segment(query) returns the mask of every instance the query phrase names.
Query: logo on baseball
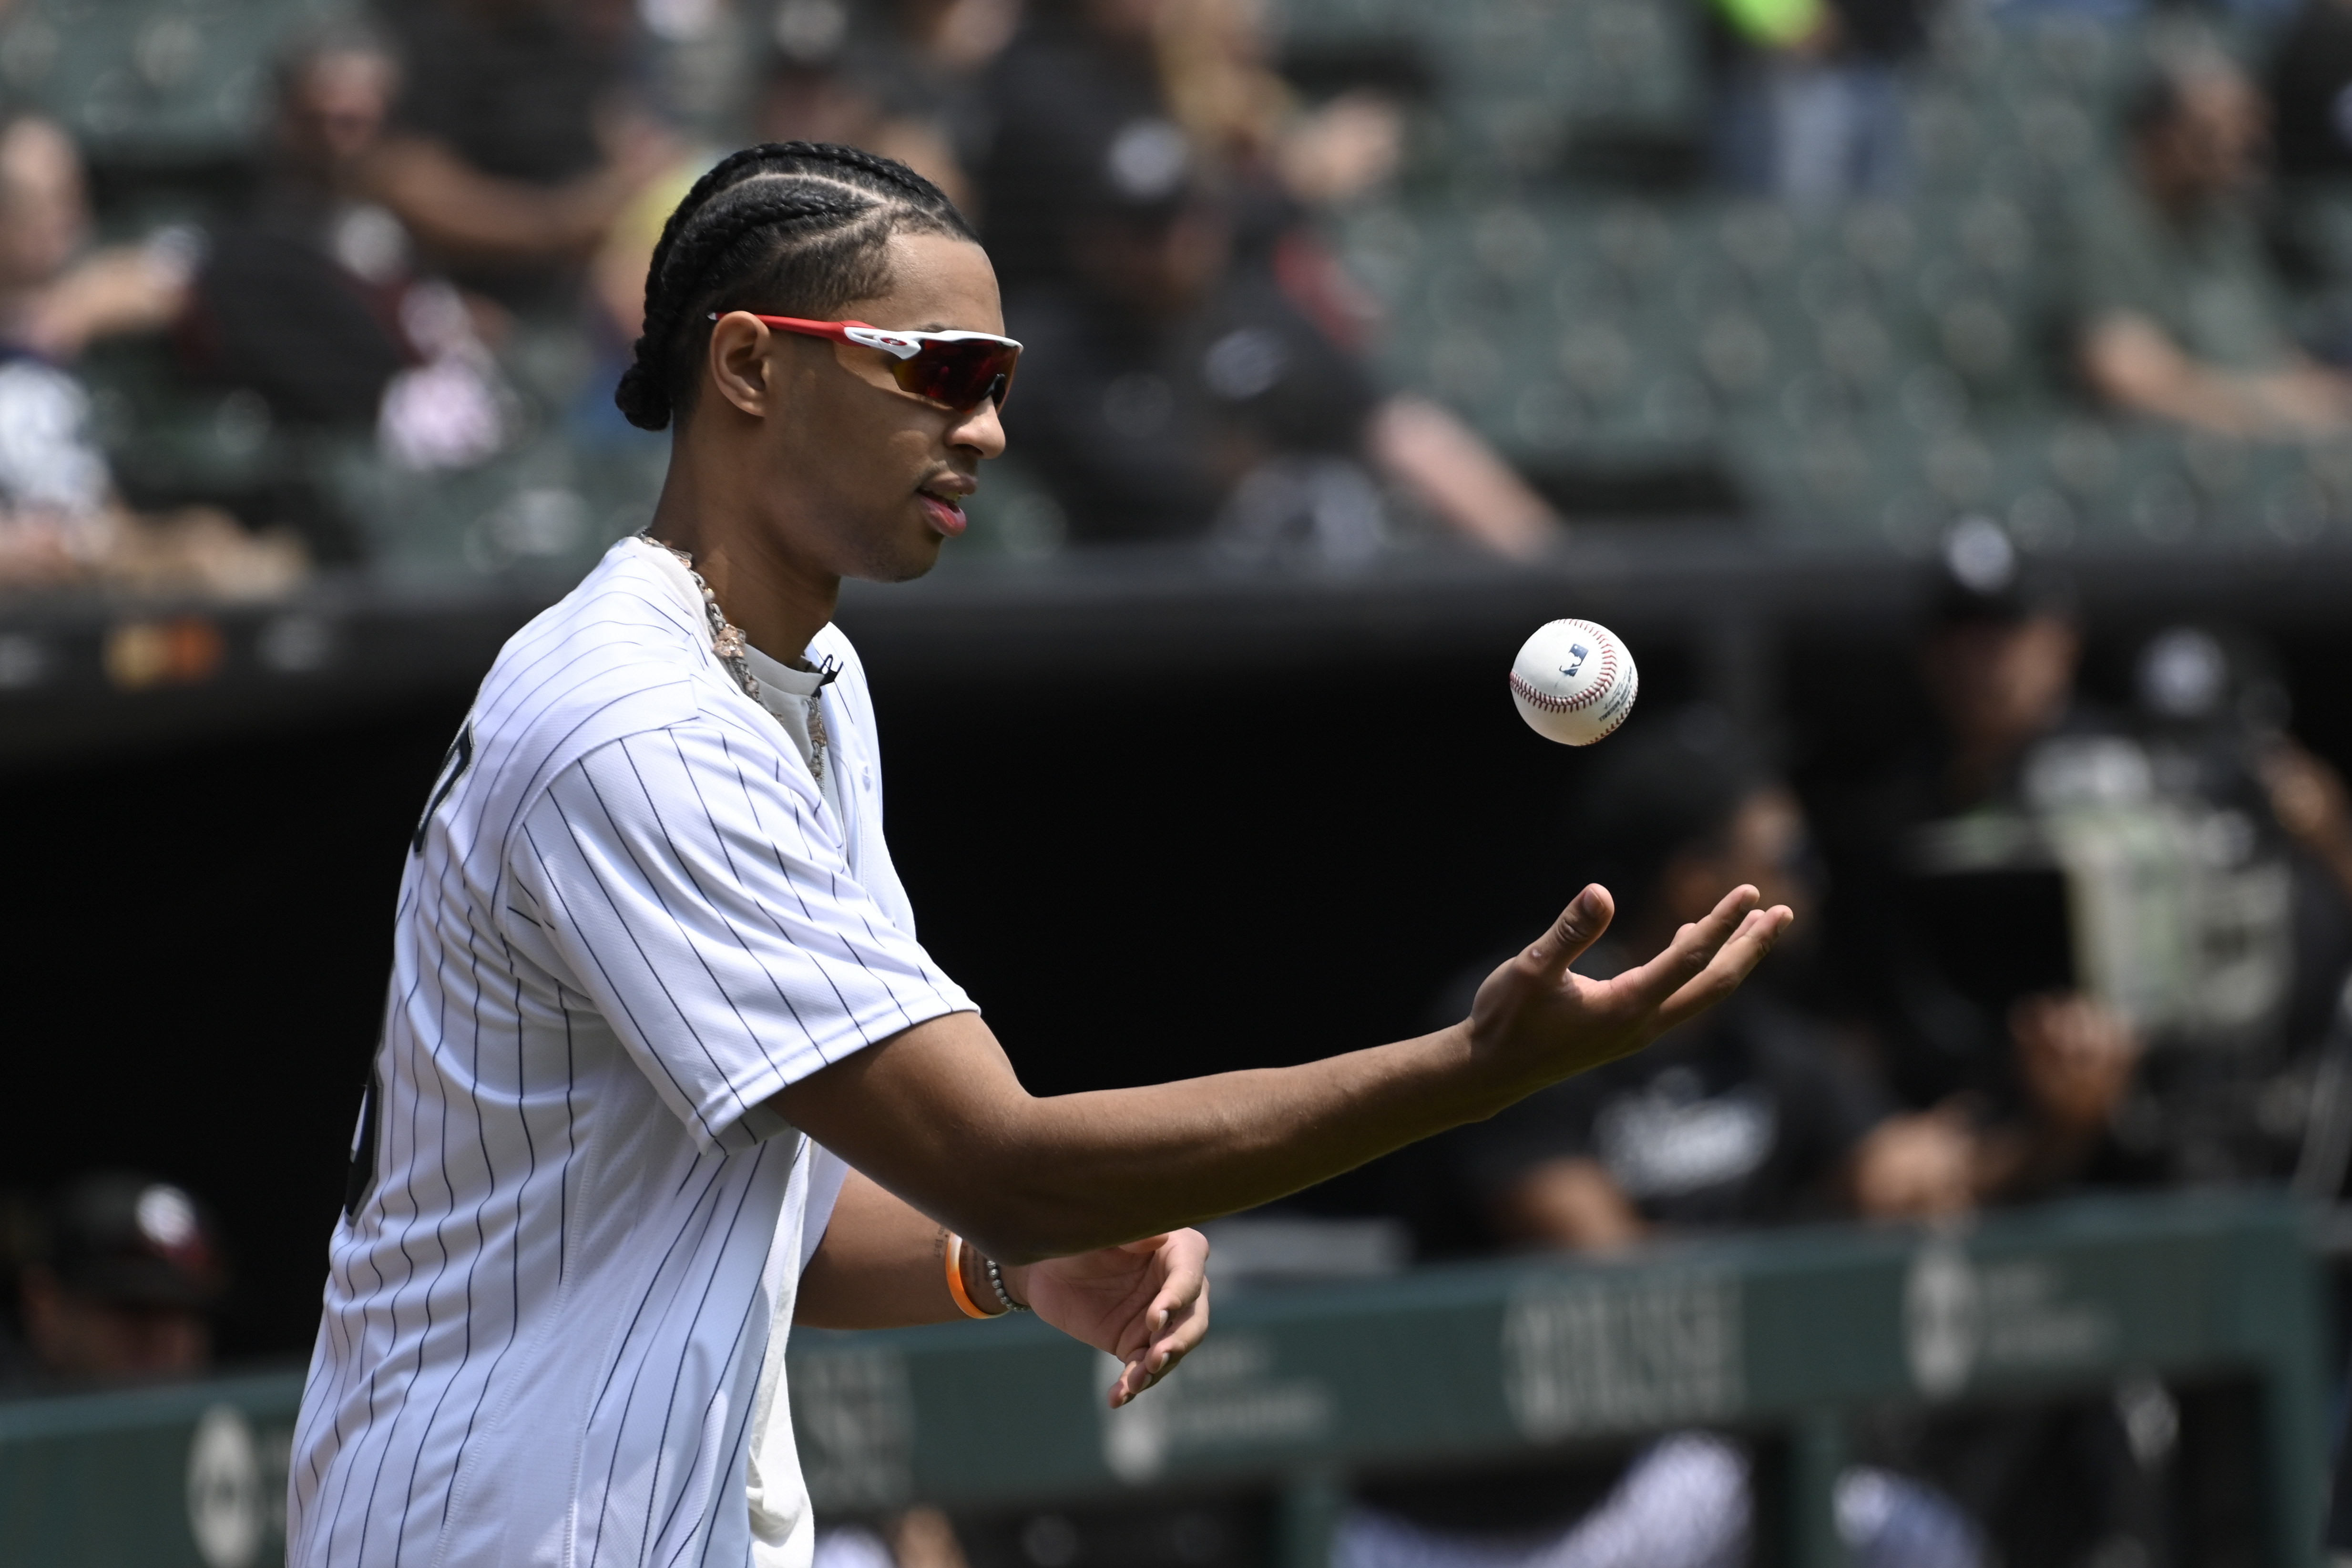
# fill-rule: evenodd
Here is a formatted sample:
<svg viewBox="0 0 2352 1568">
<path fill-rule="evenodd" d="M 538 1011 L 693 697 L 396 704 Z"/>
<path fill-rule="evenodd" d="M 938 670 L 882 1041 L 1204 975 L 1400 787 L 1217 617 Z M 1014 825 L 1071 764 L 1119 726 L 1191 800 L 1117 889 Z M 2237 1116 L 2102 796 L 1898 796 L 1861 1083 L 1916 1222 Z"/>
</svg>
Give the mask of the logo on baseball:
<svg viewBox="0 0 2352 1568">
<path fill-rule="evenodd" d="M 1638 674 L 1631 653 L 1615 635 L 1594 622 L 1565 618 L 1544 625 L 1521 647 L 1508 680 L 1514 701 L 1525 722 L 1547 739 L 1570 745 L 1589 745 L 1611 734 L 1633 710 L 1638 690 Z"/>
</svg>

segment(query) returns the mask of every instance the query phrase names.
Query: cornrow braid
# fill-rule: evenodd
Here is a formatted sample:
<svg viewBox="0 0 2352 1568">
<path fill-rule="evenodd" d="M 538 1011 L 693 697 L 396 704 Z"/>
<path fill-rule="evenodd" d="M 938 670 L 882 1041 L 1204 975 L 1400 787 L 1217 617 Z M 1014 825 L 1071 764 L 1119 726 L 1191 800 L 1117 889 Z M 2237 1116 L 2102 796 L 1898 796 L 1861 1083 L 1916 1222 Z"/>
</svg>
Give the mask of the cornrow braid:
<svg viewBox="0 0 2352 1568">
<path fill-rule="evenodd" d="M 658 431 L 693 405 L 713 310 L 751 307 L 770 313 L 826 318 L 847 301 L 881 293 L 888 287 L 887 240 L 898 233 L 937 233 L 973 240 L 971 226 L 939 188 L 901 163 L 857 149 L 824 142 L 766 143 L 731 153 L 697 181 L 667 220 L 649 263 L 642 331 L 614 396 L 616 405 L 634 426 Z"/>
</svg>

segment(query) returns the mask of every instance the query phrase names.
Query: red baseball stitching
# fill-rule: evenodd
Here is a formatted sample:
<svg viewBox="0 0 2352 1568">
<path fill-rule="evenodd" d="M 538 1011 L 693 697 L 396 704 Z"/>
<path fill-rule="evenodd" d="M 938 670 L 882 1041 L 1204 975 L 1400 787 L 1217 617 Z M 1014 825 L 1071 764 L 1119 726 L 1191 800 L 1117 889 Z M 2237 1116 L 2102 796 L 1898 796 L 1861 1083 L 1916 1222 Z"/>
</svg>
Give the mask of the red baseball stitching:
<svg viewBox="0 0 2352 1568">
<path fill-rule="evenodd" d="M 1564 623 L 1591 633 L 1601 653 L 1602 666 L 1599 679 L 1579 696 L 1564 698 L 1539 691 L 1526 682 L 1514 668 L 1509 677 L 1510 689 L 1517 697 L 1544 711 L 1555 713 L 1577 711 L 1603 700 L 1617 684 L 1618 663 L 1615 638 L 1603 628 L 1580 619 L 1570 619 Z"/>
</svg>

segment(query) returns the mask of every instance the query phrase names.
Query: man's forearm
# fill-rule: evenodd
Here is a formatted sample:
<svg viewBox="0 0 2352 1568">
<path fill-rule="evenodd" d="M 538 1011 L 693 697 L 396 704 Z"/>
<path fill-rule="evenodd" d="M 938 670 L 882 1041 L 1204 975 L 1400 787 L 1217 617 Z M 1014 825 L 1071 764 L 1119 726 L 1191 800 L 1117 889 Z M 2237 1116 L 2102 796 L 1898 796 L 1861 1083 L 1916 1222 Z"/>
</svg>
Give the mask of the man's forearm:
<svg viewBox="0 0 2352 1568">
<path fill-rule="evenodd" d="M 1142 1088 L 1034 1099 L 1021 1090 L 994 1040 L 974 1014 L 940 1018 L 824 1071 L 779 1097 L 783 1112 L 859 1168 L 1003 1260 L 1066 1256 L 1192 1224 L 1278 1198 L 1436 1131 L 1490 1113 L 1509 1098 L 1472 1072 L 1466 1027 L 1290 1068 L 1229 1073 Z M 858 1104 L 931 1098 L 947 1079 L 965 1085 L 952 1117 L 886 1133 L 855 1112 Z"/>
<path fill-rule="evenodd" d="M 832 1329 L 875 1329 L 951 1321 L 961 1315 L 946 1287 L 944 1270 L 945 1235 L 940 1225 L 854 1171 L 849 1173 L 826 1229 L 799 1283 L 794 1319 L 796 1324 Z"/>
<path fill-rule="evenodd" d="M 774 1109 L 877 1182 L 1008 1263 L 1073 1255 L 1179 1228 L 1283 1196 L 1421 1138 L 1486 1115 L 1544 1085 L 1625 1055 L 1727 995 L 1763 956 L 1790 918 L 1788 910 L 1756 910 L 1753 888 L 1737 889 L 1652 961 L 1601 982 L 1572 973 L 1570 965 L 1607 926 L 1613 908 L 1604 889 L 1581 892 L 1552 928 L 1487 977 L 1465 1024 L 1413 1039 L 1285 1068 L 1229 1073 L 1143 1088 L 1040 1099 L 1026 1094 L 988 1026 L 973 1013 L 936 1017 L 814 1073 L 775 1096 Z"/>
<path fill-rule="evenodd" d="M 521 262 L 581 255 L 600 241 L 626 193 L 610 170 L 597 171 L 560 186 L 543 187 L 480 174 L 437 143 L 405 138 L 379 152 L 370 168 L 371 184 L 379 198 L 427 243 L 478 258 Z"/>
</svg>

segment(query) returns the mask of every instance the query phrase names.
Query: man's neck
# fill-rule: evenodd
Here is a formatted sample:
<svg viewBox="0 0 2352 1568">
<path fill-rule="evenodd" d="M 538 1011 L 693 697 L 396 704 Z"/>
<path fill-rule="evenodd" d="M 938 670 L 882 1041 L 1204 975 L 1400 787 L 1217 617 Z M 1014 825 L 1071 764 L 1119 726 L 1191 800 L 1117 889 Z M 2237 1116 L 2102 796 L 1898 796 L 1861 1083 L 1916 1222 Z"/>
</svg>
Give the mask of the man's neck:
<svg viewBox="0 0 2352 1568">
<path fill-rule="evenodd" d="M 811 640 L 834 617 L 841 579 L 793 556 L 778 537 L 778 531 L 745 526 L 757 513 L 739 498 L 698 493 L 683 465 L 673 463 L 649 531 L 654 539 L 688 553 L 726 616 L 755 648 L 787 665 L 799 665 Z"/>
</svg>

